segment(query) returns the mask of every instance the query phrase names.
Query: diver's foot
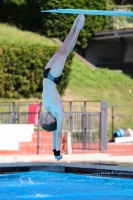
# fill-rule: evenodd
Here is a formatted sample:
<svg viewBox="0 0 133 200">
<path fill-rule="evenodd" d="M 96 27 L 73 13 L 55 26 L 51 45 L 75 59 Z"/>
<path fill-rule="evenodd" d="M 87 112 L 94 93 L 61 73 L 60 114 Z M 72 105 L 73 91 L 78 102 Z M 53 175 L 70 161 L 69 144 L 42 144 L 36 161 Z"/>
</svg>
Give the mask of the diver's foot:
<svg viewBox="0 0 133 200">
<path fill-rule="evenodd" d="M 73 29 L 75 29 L 78 23 L 78 20 L 79 16 L 77 16 L 72 26 Z"/>
<path fill-rule="evenodd" d="M 55 159 L 58 161 L 62 159 L 64 157 L 61 155 L 59 156 L 55 156 Z"/>
<path fill-rule="evenodd" d="M 85 19 L 85 18 L 84 14 L 80 13 L 78 16 L 78 22 L 76 27 L 81 30 L 82 28 L 83 30 Z"/>
</svg>

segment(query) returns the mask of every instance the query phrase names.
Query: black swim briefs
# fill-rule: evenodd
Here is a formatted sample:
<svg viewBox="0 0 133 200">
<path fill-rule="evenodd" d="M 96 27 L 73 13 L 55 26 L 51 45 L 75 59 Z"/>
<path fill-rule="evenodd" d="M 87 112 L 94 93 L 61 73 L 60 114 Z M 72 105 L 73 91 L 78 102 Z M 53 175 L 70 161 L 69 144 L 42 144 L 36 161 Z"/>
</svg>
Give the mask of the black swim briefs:
<svg viewBox="0 0 133 200">
<path fill-rule="evenodd" d="M 50 69 L 52 68 L 48 68 L 44 70 L 43 78 L 47 78 L 54 82 L 56 84 L 57 84 L 61 81 L 62 77 L 62 75 L 56 78 L 54 77 L 50 74 Z"/>
</svg>

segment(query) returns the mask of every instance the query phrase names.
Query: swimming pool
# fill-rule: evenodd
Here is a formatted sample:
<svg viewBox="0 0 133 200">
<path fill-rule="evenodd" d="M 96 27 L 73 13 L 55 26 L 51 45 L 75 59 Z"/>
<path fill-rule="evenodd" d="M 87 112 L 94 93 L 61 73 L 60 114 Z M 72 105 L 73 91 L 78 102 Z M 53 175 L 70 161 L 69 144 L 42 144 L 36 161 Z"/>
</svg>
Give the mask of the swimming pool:
<svg viewBox="0 0 133 200">
<path fill-rule="evenodd" d="M 64 173 L 51 172 L 37 171 L 33 171 L 29 172 L 18 173 L 6 174 L 0 174 L 0 200 L 11 200 L 9 199 L 16 200 L 44 200 L 84 200 L 133 200 L 133 179 L 115 178 L 97 177 L 84 174 Z"/>
</svg>

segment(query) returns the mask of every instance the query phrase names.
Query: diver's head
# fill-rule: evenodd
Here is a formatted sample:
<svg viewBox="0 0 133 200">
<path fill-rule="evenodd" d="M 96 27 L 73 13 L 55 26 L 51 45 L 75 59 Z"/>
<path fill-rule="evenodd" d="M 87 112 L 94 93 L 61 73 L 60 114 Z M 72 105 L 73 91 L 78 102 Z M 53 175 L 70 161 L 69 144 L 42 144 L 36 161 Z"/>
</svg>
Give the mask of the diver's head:
<svg viewBox="0 0 133 200">
<path fill-rule="evenodd" d="M 56 130 L 57 126 L 56 118 L 49 112 L 47 112 L 45 118 L 44 116 L 43 124 L 41 125 L 43 129 L 50 132 Z"/>
</svg>

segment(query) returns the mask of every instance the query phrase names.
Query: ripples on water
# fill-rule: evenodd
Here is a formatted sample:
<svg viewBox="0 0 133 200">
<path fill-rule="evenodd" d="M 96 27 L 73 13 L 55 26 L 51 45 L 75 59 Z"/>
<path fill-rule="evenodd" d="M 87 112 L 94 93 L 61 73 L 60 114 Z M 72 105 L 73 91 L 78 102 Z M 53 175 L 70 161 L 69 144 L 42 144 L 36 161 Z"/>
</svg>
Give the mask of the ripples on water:
<svg viewBox="0 0 133 200">
<path fill-rule="evenodd" d="M 133 200 L 133 179 L 113 178 L 97 177 L 86 175 L 80 174 L 66 173 L 44 172 L 36 171 L 34 172 L 28 172 L 20 173 L 6 174 L 0 175 L 0 200 L 27 200 L 43 200 L 41 199 L 48 200 L 52 199 L 55 200 L 85 200 Z"/>
</svg>

